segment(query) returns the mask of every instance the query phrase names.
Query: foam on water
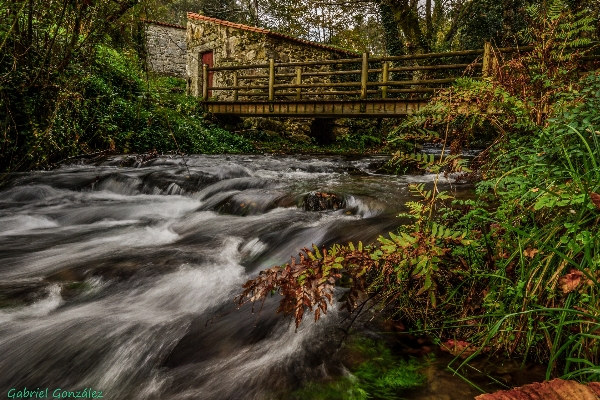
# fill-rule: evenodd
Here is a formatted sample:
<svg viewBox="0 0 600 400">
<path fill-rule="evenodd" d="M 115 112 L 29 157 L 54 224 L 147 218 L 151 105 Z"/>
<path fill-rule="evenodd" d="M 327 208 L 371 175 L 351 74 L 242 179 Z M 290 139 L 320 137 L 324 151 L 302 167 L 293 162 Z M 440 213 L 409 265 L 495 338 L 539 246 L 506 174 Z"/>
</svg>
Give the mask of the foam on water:
<svg viewBox="0 0 600 400">
<path fill-rule="evenodd" d="M 102 165 L 76 166 L 12 177 L 11 187 L 0 192 L 0 298 L 12 306 L 0 310 L 0 390 L 31 385 L 68 388 L 94 387 L 115 399 L 266 399 L 278 391 L 292 389 L 307 378 L 326 375 L 324 365 L 330 362 L 324 349 L 332 348 L 333 325 L 341 312 L 333 309 L 316 325 L 307 317 L 296 333 L 291 319 L 276 313 L 278 295 L 267 300 L 261 313 L 252 314 L 250 306 L 237 310 L 232 300 L 259 271 L 288 261 L 304 247 L 320 246 L 333 240 L 342 243 L 387 232 L 403 201 L 410 200 L 405 185 L 412 180 L 431 184 L 432 177 L 396 177 L 368 174 L 371 163 L 381 164 L 381 158 L 352 160 L 340 156 L 186 156 L 189 174 L 179 158 L 158 158 L 140 163 L 141 168 L 120 168 L 124 157 L 111 157 Z M 309 212 L 295 206 L 310 191 L 335 192 L 346 198 L 346 209 Z"/>
<path fill-rule="evenodd" d="M 0 225 L 4 228 L 0 232 L 0 236 L 4 236 L 21 234 L 25 234 L 31 231 L 48 228 L 54 228 L 59 226 L 57 222 L 46 216 L 41 216 L 25 214 L 18 215 L 0 218 Z"/>
<path fill-rule="evenodd" d="M 47 290 L 47 297 L 32 304 L 32 305 L 25 307 L 16 309 L 0 310 L 0 324 L 3 324 L 20 319 L 25 319 L 40 318 L 46 316 L 59 307 L 63 302 L 61 295 L 61 290 L 60 286 L 55 284 L 48 287 Z"/>
<path fill-rule="evenodd" d="M 133 248 L 140 248 L 170 244 L 178 240 L 179 235 L 170 228 L 170 223 L 166 223 L 160 226 L 132 227 L 125 227 L 119 235 L 111 231 L 104 235 L 94 239 L 54 246 L 52 248 L 31 253 L 21 257 L 18 261 L 9 263 L 11 268 L 5 268 L 0 274 L 5 279 L 14 279 L 52 273 L 58 270 L 74 265 L 80 265 L 82 260 L 99 258 L 116 253 L 126 251 Z"/>
</svg>

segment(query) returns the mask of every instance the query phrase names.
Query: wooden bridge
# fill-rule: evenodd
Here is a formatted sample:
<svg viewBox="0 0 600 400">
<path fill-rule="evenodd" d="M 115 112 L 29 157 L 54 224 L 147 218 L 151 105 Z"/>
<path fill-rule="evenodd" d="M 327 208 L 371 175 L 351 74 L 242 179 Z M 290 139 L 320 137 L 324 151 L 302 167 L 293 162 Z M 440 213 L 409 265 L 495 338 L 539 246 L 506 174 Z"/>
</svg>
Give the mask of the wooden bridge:
<svg viewBox="0 0 600 400">
<path fill-rule="evenodd" d="M 342 118 L 399 117 L 413 113 L 425 106 L 435 91 L 451 84 L 460 76 L 479 78 L 489 75 L 500 54 L 504 59 L 518 53 L 532 50 L 533 46 L 501 48 L 493 49 L 489 43 L 483 49 L 464 51 L 399 56 L 371 57 L 365 53 L 359 58 L 301 62 L 277 63 L 272 59 L 264 64 L 229 66 L 210 66 L 204 63 L 202 73 L 202 93 L 203 103 L 207 112 L 220 115 L 315 118 Z M 589 61 L 600 60 L 599 55 L 583 57 Z M 214 85 L 215 78 L 219 78 L 220 85 Z"/>
</svg>

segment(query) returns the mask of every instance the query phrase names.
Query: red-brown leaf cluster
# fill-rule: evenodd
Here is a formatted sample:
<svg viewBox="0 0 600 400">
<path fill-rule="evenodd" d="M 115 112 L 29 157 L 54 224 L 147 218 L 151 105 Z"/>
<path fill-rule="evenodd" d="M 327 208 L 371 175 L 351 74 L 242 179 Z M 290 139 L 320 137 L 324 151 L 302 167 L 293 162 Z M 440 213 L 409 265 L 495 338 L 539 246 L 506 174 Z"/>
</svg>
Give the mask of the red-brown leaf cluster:
<svg viewBox="0 0 600 400">
<path fill-rule="evenodd" d="M 560 278 L 559 283 L 562 290 L 565 294 L 575 291 L 579 286 L 581 282 L 583 274 L 580 270 L 571 269 L 570 273 Z"/>
<path fill-rule="evenodd" d="M 291 262 L 281 266 L 276 266 L 261 272 L 259 276 L 243 285 L 244 290 L 236 299 L 237 304 L 242 305 L 248 302 L 264 301 L 269 294 L 278 293 L 281 297 L 277 312 L 283 312 L 287 314 L 293 314 L 297 328 L 302 320 L 306 309 L 314 313 L 315 322 L 328 311 L 328 305 L 333 304 L 333 291 L 337 280 L 342 277 L 342 269 L 346 272 L 352 270 L 352 284 L 347 299 L 347 308 L 353 309 L 360 294 L 366 290 L 365 286 L 364 271 L 374 263 L 366 250 L 351 250 L 347 248 L 334 247 L 329 252 L 324 248 L 322 257 L 316 248 L 314 253 L 306 247 L 299 255 L 298 260 L 292 256 Z"/>
</svg>

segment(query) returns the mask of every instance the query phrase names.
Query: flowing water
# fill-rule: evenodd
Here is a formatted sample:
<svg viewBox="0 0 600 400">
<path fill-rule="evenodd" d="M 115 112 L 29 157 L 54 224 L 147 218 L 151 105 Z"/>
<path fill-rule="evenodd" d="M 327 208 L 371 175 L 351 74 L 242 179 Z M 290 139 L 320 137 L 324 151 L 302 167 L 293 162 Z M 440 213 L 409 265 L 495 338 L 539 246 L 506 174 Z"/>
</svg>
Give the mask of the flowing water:
<svg viewBox="0 0 600 400">
<path fill-rule="evenodd" d="M 48 389 L 50 399 L 55 389 L 74 390 L 89 388 L 102 391 L 105 399 L 258 399 L 281 398 L 307 380 L 321 378 L 330 373 L 341 311 L 334 310 L 316 325 L 308 317 L 296 333 L 290 318 L 276 314 L 277 298 L 266 302 L 262 312 L 253 314 L 249 305 L 237 311 L 232 301 L 244 282 L 270 266 L 286 262 L 303 247 L 361 240 L 367 243 L 402 222 L 396 217 L 409 197 L 407 182 L 432 182 L 434 176 L 394 176 L 375 173 L 386 157 L 349 158 L 326 156 L 237 156 L 195 156 L 187 159 L 187 168 L 180 158 L 159 157 L 142 163 L 131 157 L 116 157 L 64 166 L 56 170 L 13 175 L 0 193 L 0 396 L 4 397 L 11 388 Z M 300 206 L 305 195 L 312 191 L 335 192 L 346 199 L 343 209 L 307 212 Z M 469 190 L 442 178 L 442 188 L 450 190 Z"/>
</svg>

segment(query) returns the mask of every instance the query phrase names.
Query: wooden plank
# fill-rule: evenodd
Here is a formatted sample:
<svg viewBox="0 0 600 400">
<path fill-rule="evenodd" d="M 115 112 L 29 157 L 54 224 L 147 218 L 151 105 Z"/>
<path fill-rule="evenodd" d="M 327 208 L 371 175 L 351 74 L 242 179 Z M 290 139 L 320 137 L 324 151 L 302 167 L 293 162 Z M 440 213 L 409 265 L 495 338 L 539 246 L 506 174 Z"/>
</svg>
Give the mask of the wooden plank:
<svg viewBox="0 0 600 400">
<path fill-rule="evenodd" d="M 433 88 L 412 88 L 408 89 L 388 89 L 388 93 L 433 93 L 437 90 Z M 440 89 L 439 87 L 438 90 Z"/>
<path fill-rule="evenodd" d="M 297 62 L 279 63 L 275 66 L 280 67 L 285 67 L 308 66 L 332 65 L 339 64 L 361 64 L 361 58 L 354 58 L 352 59 L 326 60 L 320 61 Z"/>
<path fill-rule="evenodd" d="M 412 55 L 393 56 L 381 57 L 377 57 L 371 58 L 371 62 L 390 61 L 411 60 L 436 58 L 451 57 L 482 54 L 484 49 L 475 49 L 477 50 L 458 51 L 452 52 L 432 53 Z"/>
<path fill-rule="evenodd" d="M 275 90 L 274 86 L 275 78 L 275 66 L 274 59 L 272 58 L 270 59 L 269 60 L 269 81 L 268 85 L 269 95 L 268 97 L 269 101 L 273 101 L 274 99 Z"/>
<path fill-rule="evenodd" d="M 269 64 L 267 63 L 265 64 L 241 65 L 229 66 L 222 66 L 209 68 L 209 71 L 232 71 L 236 70 L 253 69 L 268 68 Z"/>
<path fill-rule="evenodd" d="M 360 87 L 361 85 L 361 99 L 366 99 L 367 97 L 368 74 L 368 53 L 364 52 L 366 53 L 363 53 L 362 61 L 361 82 Z"/>
<path fill-rule="evenodd" d="M 337 100 L 329 101 L 304 101 L 258 102 L 239 101 L 219 102 L 206 102 L 208 112 L 215 114 L 232 114 L 242 116 L 296 117 L 375 117 L 390 117 L 406 115 L 415 112 L 426 104 L 426 100 L 420 100 L 372 99 L 368 100 L 341 101 Z"/>
<path fill-rule="evenodd" d="M 460 69 L 465 69 L 470 66 L 475 68 L 476 67 L 480 67 L 483 65 L 480 63 L 474 63 L 470 64 L 445 64 L 426 66 L 417 66 L 401 67 L 389 68 L 389 72 L 413 71 L 426 70 L 437 70 Z"/>
<path fill-rule="evenodd" d="M 236 90 L 244 90 L 265 89 L 269 89 L 269 85 L 249 85 L 247 86 L 227 86 L 211 87 L 207 88 L 212 91 L 217 91 Z"/>
<path fill-rule="evenodd" d="M 386 86 L 394 86 L 415 85 L 438 84 L 453 83 L 457 78 L 446 78 L 444 79 L 435 79 L 423 80 L 401 81 L 390 81 L 386 82 Z M 368 86 L 380 86 L 381 83 L 376 82 L 368 83 Z"/>
<path fill-rule="evenodd" d="M 209 96 L 209 76 L 208 65 L 203 63 L 202 68 L 202 79 L 203 83 L 202 88 L 202 99 L 207 100 Z"/>
<path fill-rule="evenodd" d="M 493 55 L 493 51 L 491 42 L 487 41 L 484 44 L 483 64 L 482 67 L 482 76 L 486 77 L 490 75 L 491 73 L 492 67 L 492 63 L 491 58 Z"/>
<path fill-rule="evenodd" d="M 387 85 L 384 85 L 388 82 L 389 70 L 389 65 L 388 61 L 383 63 L 382 74 L 382 82 L 383 86 L 381 88 L 382 94 L 382 98 L 387 98 L 387 91 L 388 89 Z"/>
<path fill-rule="evenodd" d="M 233 78 L 233 87 L 238 86 L 238 76 L 237 72 L 235 72 Z M 235 89 L 233 94 L 234 100 L 235 101 L 239 100 L 238 99 L 238 91 L 239 90 Z"/>
<path fill-rule="evenodd" d="M 301 85 L 302 83 L 302 68 L 300 67 L 296 67 L 296 79 L 295 83 L 298 85 Z M 297 88 L 296 93 L 296 98 L 297 100 L 301 100 L 302 96 L 302 90 L 301 88 Z"/>
<path fill-rule="evenodd" d="M 301 85 L 293 84 L 277 84 L 273 86 L 276 88 L 313 88 L 336 87 L 360 87 L 362 83 L 358 82 L 346 82 L 344 83 L 322 83 L 300 84 Z"/>
</svg>

